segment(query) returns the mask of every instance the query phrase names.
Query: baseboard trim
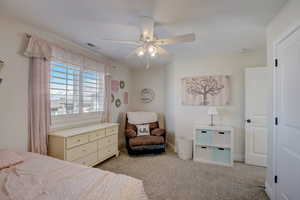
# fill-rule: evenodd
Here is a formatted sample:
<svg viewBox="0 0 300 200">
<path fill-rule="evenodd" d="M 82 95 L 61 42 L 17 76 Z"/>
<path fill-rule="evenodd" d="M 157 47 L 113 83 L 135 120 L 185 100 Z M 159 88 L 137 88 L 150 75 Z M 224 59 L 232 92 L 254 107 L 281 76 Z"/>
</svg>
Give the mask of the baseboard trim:
<svg viewBox="0 0 300 200">
<path fill-rule="evenodd" d="M 245 161 L 245 156 L 241 154 L 235 153 L 234 156 L 234 161 L 238 161 L 243 162 Z"/>
<path fill-rule="evenodd" d="M 267 195 L 270 199 L 271 200 L 275 199 L 273 198 L 273 194 L 272 187 L 267 183 L 269 182 L 265 182 L 265 191 Z"/>
</svg>

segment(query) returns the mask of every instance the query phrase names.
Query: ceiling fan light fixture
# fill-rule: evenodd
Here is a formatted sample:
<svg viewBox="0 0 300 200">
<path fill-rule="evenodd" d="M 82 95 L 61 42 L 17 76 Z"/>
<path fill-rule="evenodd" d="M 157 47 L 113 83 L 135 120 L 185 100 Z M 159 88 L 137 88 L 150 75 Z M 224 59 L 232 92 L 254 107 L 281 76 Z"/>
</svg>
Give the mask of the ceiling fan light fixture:
<svg viewBox="0 0 300 200">
<path fill-rule="evenodd" d="M 155 51 L 150 54 L 152 56 L 150 57 L 155 57 L 157 54 Z"/>
<path fill-rule="evenodd" d="M 154 52 L 155 50 L 156 49 L 152 46 L 149 46 L 148 49 L 148 51 L 150 54 Z"/>
<path fill-rule="evenodd" d="M 144 50 L 141 50 L 138 52 L 138 56 L 143 56 L 144 54 Z"/>
</svg>

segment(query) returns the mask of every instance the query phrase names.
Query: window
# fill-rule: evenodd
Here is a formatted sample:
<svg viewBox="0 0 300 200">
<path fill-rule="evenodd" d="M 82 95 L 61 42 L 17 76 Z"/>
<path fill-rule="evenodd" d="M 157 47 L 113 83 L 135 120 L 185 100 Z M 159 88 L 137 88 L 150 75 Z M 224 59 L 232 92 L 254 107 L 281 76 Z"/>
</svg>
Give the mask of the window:
<svg viewBox="0 0 300 200">
<path fill-rule="evenodd" d="M 81 73 L 83 73 L 82 78 L 82 82 L 81 86 L 82 90 L 82 96 L 81 94 L 82 100 L 82 111 L 83 113 L 96 112 L 103 111 L 104 109 L 104 75 L 105 74 L 90 70 L 85 70 Z"/>
<path fill-rule="evenodd" d="M 51 61 L 50 78 L 50 90 L 51 112 L 51 116 L 67 115 L 80 114 L 85 113 L 100 112 L 104 110 L 104 74 L 93 70 L 83 70 L 80 66 L 64 64 L 56 61 Z"/>
</svg>

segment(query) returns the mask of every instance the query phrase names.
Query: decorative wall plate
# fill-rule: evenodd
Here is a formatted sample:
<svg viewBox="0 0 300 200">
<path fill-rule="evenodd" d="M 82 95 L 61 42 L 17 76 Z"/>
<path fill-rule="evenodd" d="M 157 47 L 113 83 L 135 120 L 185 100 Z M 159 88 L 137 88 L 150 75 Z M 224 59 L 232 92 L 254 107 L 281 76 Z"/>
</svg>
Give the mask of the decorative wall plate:
<svg viewBox="0 0 300 200">
<path fill-rule="evenodd" d="M 120 81 L 120 88 L 123 89 L 125 88 L 125 81 Z"/>
<path fill-rule="evenodd" d="M 118 109 L 121 105 L 122 104 L 120 99 L 118 98 L 117 100 L 116 98 L 115 105 Z"/>
<path fill-rule="evenodd" d="M 155 95 L 154 90 L 153 90 L 149 88 L 145 88 L 141 90 L 141 95 L 140 93 L 141 97 L 140 98 L 142 103 L 149 103 L 153 101 L 155 97 Z"/>
</svg>

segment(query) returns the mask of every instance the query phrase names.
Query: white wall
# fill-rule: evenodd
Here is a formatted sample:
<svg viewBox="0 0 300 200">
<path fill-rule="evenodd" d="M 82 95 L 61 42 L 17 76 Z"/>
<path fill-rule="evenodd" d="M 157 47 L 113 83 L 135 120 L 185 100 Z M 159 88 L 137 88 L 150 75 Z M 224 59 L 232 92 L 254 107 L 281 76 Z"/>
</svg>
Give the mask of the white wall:
<svg viewBox="0 0 300 200">
<path fill-rule="evenodd" d="M 115 122 L 120 122 L 120 115 L 118 115 L 122 112 L 127 112 L 129 109 L 130 105 L 132 101 L 132 87 L 131 70 L 127 68 L 121 66 L 117 64 L 118 65 L 113 65 L 115 66 L 112 71 L 112 79 L 115 80 L 123 80 L 125 83 L 125 87 L 124 89 L 120 89 L 119 87 L 119 91 L 117 93 L 113 93 L 115 98 L 115 101 L 118 97 L 120 99 L 122 103 L 120 107 L 118 108 L 116 107 L 114 103 L 113 102 L 112 109 L 112 121 Z M 123 101 L 124 93 L 124 92 L 128 92 L 129 96 L 129 104 L 125 105 Z"/>
<path fill-rule="evenodd" d="M 176 136 L 192 137 L 192 130 L 194 122 L 198 121 L 205 124 L 209 124 L 209 117 L 207 114 L 207 107 L 203 106 L 185 106 L 181 105 L 181 78 L 188 76 L 207 75 L 231 75 L 232 89 L 232 102 L 230 106 L 219 107 L 221 115 L 215 119 L 218 124 L 230 125 L 234 127 L 235 131 L 235 159 L 240 160 L 244 159 L 244 89 L 244 68 L 249 67 L 266 66 L 266 54 L 264 50 L 260 50 L 249 54 L 242 54 L 238 53 L 234 54 L 218 55 L 207 57 L 198 57 L 187 55 L 183 55 L 177 56 L 173 63 L 165 70 L 168 74 L 166 82 L 169 91 L 166 104 L 168 105 L 166 109 L 167 117 L 167 129 L 175 132 Z"/>
<path fill-rule="evenodd" d="M 287 32 L 299 25 L 300 25 L 300 0 L 290 0 L 273 19 L 269 25 L 267 29 L 267 40 L 268 62 L 268 66 L 270 71 L 269 76 L 270 74 L 270 84 L 269 117 L 270 124 L 269 125 L 268 149 L 268 168 L 266 184 L 267 190 L 270 195 L 270 197 L 274 187 L 273 179 L 274 175 L 274 171 L 273 160 L 274 162 L 273 154 L 274 150 L 273 145 L 273 115 L 272 117 L 273 109 L 273 96 L 272 92 L 273 84 L 273 78 L 272 74 L 274 62 L 273 44 L 284 36 L 285 36 Z"/>
<path fill-rule="evenodd" d="M 51 42 L 57 43 L 75 52 L 84 54 L 90 57 L 107 61 L 110 61 L 99 54 L 95 54 L 85 49 L 54 34 L 52 34 L 19 22 L 13 19 L 0 17 L 0 25 L 1 29 L 0 34 L 0 59 L 4 61 L 5 63 L 4 67 L 0 73 L 0 76 L 3 80 L 0 86 L 0 148 L 7 148 L 24 151 L 27 150 L 27 104 L 29 63 L 29 59 L 23 56 L 22 53 L 24 46 L 24 33 L 27 33 L 37 35 Z M 117 76 L 122 79 L 129 80 L 130 73 L 125 68 L 119 73 L 113 72 L 113 76 Z M 116 112 L 113 117 L 115 121 L 118 115 Z M 127 106 L 121 108 L 122 110 L 126 110 Z"/>
<path fill-rule="evenodd" d="M 162 67 L 155 67 L 148 69 L 136 69 L 132 70 L 132 85 L 133 85 L 132 89 L 131 104 L 130 108 L 134 111 L 142 111 L 165 112 L 165 86 L 164 88 L 165 83 L 164 81 L 165 75 L 165 71 L 164 66 L 160 66 Z M 143 88 L 149 88 L 153 89 L 155 93 L 155 97 L 153 101 L 149 103 L 142 103 L 140 100 L 140 93 Z"/>
<path fill-rule="evenodd" d="M 168 134 L 172 134 L 175 135 L 175 103 L 176 101 L 174 100 L 175 96 L 175 85 L 176 81 L 175 76 L 175 66 L 174 68 L 172 64 L 170 64 L 165 67 L 165 107 L 166 125 L 166 129 L 168 133 Z M 174 141 L 173 144 L 174 146 Z"/>
</svg>

